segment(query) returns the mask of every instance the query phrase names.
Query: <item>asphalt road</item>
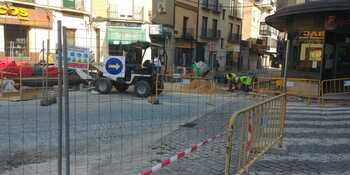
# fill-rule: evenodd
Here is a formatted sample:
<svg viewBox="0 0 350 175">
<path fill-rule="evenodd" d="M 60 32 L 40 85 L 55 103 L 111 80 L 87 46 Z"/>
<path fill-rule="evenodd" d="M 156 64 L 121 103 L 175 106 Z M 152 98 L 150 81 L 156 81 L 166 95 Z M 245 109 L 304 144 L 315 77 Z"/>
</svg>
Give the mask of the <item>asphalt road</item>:
<svg viewBox="0 0 350 175">
<path fill-rule="evenodd" d="M 232 94 L 223 94 L 209 95 L 199 94 L 165 93 L 159 97 L 160 105 L 152 105 L 145 99 L 135 97 L 130 94 L 120 94 L 100 95 L 89 92 L 70 92 L 70 117 L 72 174 L 123 174 L 123 169 L 130 169 L 136 164 L 151 160 L 155 150 L 151 147 L 159 142 L 166 136 L 188 122 L 196 120 L 209 113 L 219 109 L 225 104 L 244 102 L 244 97 L 238 97 Z M 41 107 L 38 100 L 20 102 L 0 102 L 0 174 L 56 174 L 56 168 L 58 127 L 57 105 L 46 107 Z M 118 173 L 114 172 L 116 169 L 107 168 L 109 172 L 105 171 L 105 167 L 118 166 Z"/>
</svg>

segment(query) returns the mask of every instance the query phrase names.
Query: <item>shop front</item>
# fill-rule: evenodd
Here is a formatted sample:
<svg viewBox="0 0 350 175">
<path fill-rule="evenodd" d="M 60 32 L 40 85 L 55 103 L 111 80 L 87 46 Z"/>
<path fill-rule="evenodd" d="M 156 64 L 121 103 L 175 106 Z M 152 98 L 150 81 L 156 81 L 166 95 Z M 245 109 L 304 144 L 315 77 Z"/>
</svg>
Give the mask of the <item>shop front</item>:
<svg viewBox="0 0 350 175">
<path fill-rule="evenodd" d="M 295 5 L 277 10 L 276 14 L 267 18 L 267 23 L 280 30 L 281 31 L 288 33 L 288 42 L 289 46 L 288 55 L 288 77 L 297 78 L 302 78 L 318 80 L 335 79 L 347 77 L 350 77 L 350 1 L 343 1 L 337 0 L 330 2 L 322 0 L 323 1 L 312 2 L 299 5 Z"/>
<path fill-rule="evenodd" d="M 143 55 L 143 50 L 139 48 L 127 47 L 131 44 L 137 42 L 145 42 L 146 40 L 146 31 L 143 29 L 139 27 L 133 27 L 113 26 L 109 26 L 107 29 L 107 33 L 108 51 L 109 55 L 118 56 L 124 56 L 127 58 L 127 62 L 136 62 L 136 58 L 141 58 Z M 146 54 L 150 55 L 152 51 L 148 51 L 144 54 Z"/>
<path fill-rule="evenodd" d="M 46 29 L 48 30 L 52 28 L 52 13 L 46 10 L 38 8 L 29 8 L 19 7 L 11 5 L 1 4 L 0 2 L 0 37 L 0 46 L 0 56 L 4 56 L 13 58 L 17 60 L 22 59 L 28 60 L 32 62 L 37 62 L 39 58 L 39 52 L 32 52 L 30 48 L 36 47 L 38 46 L 32 46 L 31 42 L 35 37 L 35 33 L 30 31 L 37 28 Z"/>
<path fill-rule="evenodd" d="M 319 79 L 321 80 L 326 79 L 333 79 L 337 78 L 350 77 L 350 14 L 348 19 L 344 19 L 344 16 L 330 16 L 338 19 L 340 24 L 333 27 L 327 26 L 327 25 L 323 28 L 305 29 L 307 30 L 300 29 L 294 32 L 289 32 L 290 48 L 288 58 L 288 76 L 300 78 Z M 323 23 L 328 23 L 327 21 L 328 15 Z"/>
<path fill-rule="evenodd" d="M 240 53 L 240 46 L 238 45 L 232 44 L 228 44 L 226 48 L 227 52 L 226 53 L 226 70 L 232 72 L 237 72 L 239 71 Z"/>
<path fill-rule="evenodd" d="M 186 41 L 182 41 L 178 40 L 176 43 L 175 54 L 175 66 L 186 67 L 190 68 L 195 61 L 193 58 L 194 58 L 194 51 L 196 47 L 196 43 L 191 41 L 190 42 Z"/>
</svg>

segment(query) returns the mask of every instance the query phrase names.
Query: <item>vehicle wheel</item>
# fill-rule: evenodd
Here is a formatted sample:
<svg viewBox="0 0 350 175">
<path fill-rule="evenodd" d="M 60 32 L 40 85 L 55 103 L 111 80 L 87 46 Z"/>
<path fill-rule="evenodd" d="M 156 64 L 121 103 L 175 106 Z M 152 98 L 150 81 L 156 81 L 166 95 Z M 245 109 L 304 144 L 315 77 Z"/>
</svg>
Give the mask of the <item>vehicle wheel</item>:
<svg viewBox="0 0 350 175">
<path fill-rule="evenodd" d="M 135 92 L 137 96 L 142 97 L 148 97 L 150 95 L 151 91 L 151 86 L 149 82 L 145 80 L 140 80 L 135 83 Z"/>
<path fill-rule="evenodd" d="M 116 84 L 114 85 L 117 91 L 120 92 L 124 92 L 130 87 L 128 85 L 124 84 Z"/>
<path fill-rule="evenodd" d="M 102 94 L 107 94 L 111 92 L 112 88 L 112 84 L 111 80 L 105 78 L 101 78 L 97 80 L 95 84 L 95 87 L 96 91 L 97 91 Z"/>
</svg>

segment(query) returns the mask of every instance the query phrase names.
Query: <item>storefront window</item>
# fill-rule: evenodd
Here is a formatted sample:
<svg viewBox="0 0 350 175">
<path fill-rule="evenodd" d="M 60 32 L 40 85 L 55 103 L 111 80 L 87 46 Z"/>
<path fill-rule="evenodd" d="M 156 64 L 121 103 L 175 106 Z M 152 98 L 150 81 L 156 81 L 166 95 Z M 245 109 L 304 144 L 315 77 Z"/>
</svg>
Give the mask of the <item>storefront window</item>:
<svg viewBox="0 0 350 175">
<path fill-rule="evenodd" d="M 299 32 L 294 38 L 293 42 L 292 43 L 292 48 L 289 66 L 289 70 L 291 71 L 295 71 L 303 73 L 308 73 L 306 72 L 316 75 L 314 76 L 319 76 L 320 71 L 322 64 L 322 58 L 323 48 L 325 36 L 325 32 L 321 31 L 302 31 L 304 32 Z"/>
<path fill-rule="evenodd" d="M 5 55 L 11 57 L 15 58 L 19 58 L 28 57 L 29 53 L 28 55 L 28 28 L 23 26 L 11 25 L 5 25 Z"/>
</svg>

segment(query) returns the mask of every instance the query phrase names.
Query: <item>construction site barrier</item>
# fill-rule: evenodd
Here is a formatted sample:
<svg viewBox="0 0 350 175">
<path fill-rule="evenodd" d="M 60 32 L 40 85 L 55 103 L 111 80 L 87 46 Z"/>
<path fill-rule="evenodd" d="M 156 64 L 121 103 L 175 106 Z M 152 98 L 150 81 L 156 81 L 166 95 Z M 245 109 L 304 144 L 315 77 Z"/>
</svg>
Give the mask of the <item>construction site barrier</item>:
<svg viewBox="0 0 350 175">
<path fill-rule="evenodd" d="M 321 81 L 319 80 L 311 79 L 289 78 L 288 78 L 286 83 L 287 87 L 287 94 L 290 95 L 304 97 L 309 99 L 314 98 L 319 99 L 321 95 L 320 91 Z M 279 94 L 283 92 L 284 86 L 284 80 L 282 77 L 276 78 L 272 78 L 258 77 L 253 84 L 253 90 L 254 92 L 263 93 L 272 93 Z"/>
<path fill-rule="evenodd" d="M 248 171 L 249 167 L 250 167 L 269 150 L 276 145 L 282 146 L 283 142 L 283 138 L 284 132 L 287 94 L 282 94 L 242 110 L 234 114 L 230 119 L 227 131 L 227 138 L 225 168 L 225 175 L 238 174 L 242 174 Z"/>
<path fill-rule="evenodd" d="M 339 79 L 335 79 L 323 80 L 321 83 L 321 96 L 333 94 L 335 94 L 350 93 L 350 78 L 341 78 Z"/>
</svg>

